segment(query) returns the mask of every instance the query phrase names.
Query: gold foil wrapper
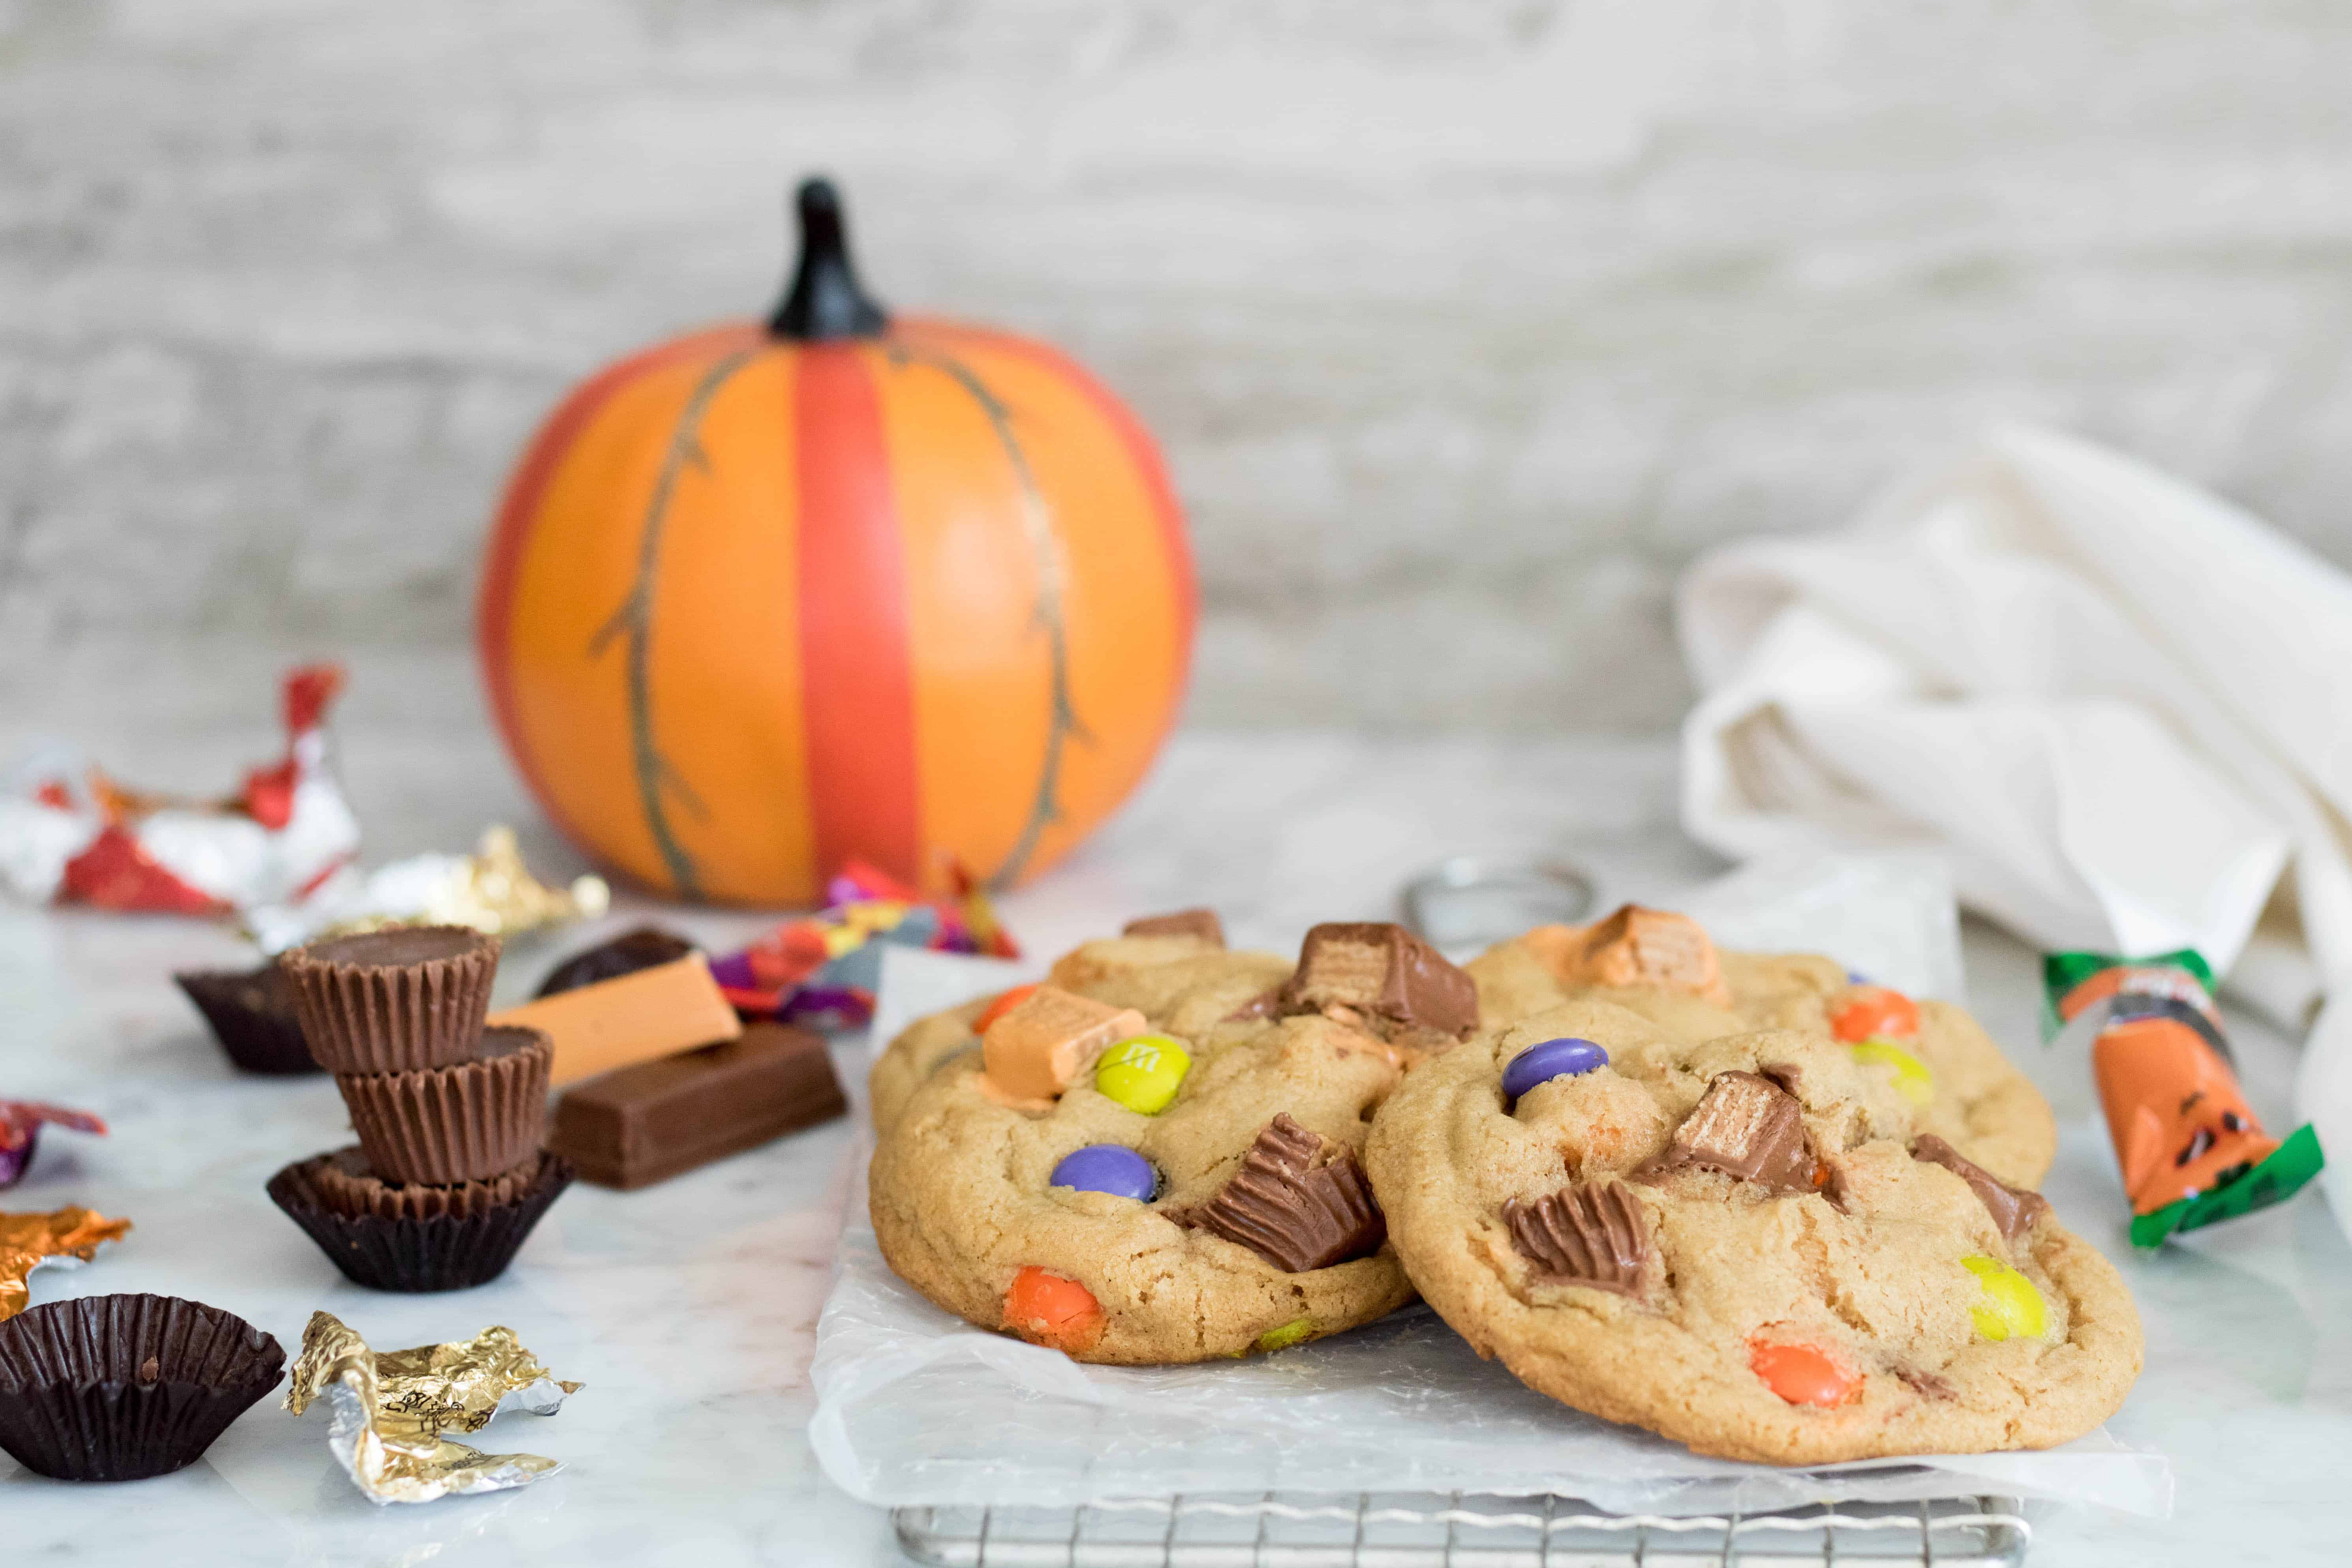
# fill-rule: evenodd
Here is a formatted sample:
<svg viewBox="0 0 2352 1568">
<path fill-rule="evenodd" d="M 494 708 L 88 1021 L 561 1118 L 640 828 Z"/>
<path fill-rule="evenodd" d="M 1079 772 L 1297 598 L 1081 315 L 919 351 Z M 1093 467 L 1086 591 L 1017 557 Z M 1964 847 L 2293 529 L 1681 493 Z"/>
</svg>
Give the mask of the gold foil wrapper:
<svg viewBox="0 0 2352 1568">
<path fill-rule="evenodd" d="M 504 937 L 550 925 L 601 916 L 610 908 L 610 887 L 599 877 L 583 874 L 566 888 L 553 888 L 533 878 L 521 858 L 515 833 L 504 825 L 485 829 L 474 853 L 461 856 L 425 855 L 378 868 L 356 893 L 333 900 L 314 924 L 297 910 L 291 923 L 255 921 L 254 934 L 267 949 L 406 925 L 460 925 Z"/>
<path fill-rule="evenodd" d="M 373 1352 L 356 1332 L 328 1312 L 317 1311 L 309 1322 L 283 1406 L 298 1416 L 323 1394 L 331 1405 L 330 1447 L 363 1495 L 379 1505 L 426 1502 L 444 1496 L 521 1487 L 562 1469 L 562 1461 L 528 1454 L 492 1455 L 451 1440 L 445 1434 L 478 1432 L 504 1405 L 537 1415 L 552 1415 L 581 1384 L 557 1381 L 508 1327 L 489 1327 L 469 1340 L 384 1352 Z"/>
<path fill-rule="evenodd" d="M 73 1206 L 45 1214 L 0 1213 L 0 1321 L 13 1317 L 30 1305 L 28 1277 L 34 1270 L 46 1266 L 76 1267 L 92 1260 L 102 1245 L 119 1240 L 132 1227 L 129 1220 L 109 1219 L 88 1209 Z"/>
</svg>

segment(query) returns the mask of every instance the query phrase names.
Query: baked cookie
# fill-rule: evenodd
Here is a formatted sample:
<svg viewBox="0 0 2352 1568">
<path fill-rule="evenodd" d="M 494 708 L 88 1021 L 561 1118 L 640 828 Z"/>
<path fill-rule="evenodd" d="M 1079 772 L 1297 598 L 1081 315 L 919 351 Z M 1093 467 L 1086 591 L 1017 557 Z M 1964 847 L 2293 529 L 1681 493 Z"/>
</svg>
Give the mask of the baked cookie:
<svg viewBox="0 0 2352 1568">
<path fill-rule="evenodd" d="M 869 1177 L 871 1217 L 885 1260 L 929 1300 L 982 1327 L 1007 1330 L 1084 1361 L 1131 1364 L 1192 1362 L 1281 1348 L 1380 1318 L 1412 1296 L 1358 1161 L 1371 1117 L 1412 1060 L 1468 1034 L 1476 1021 L 1470 979 L 1399 927 L 1342 925 L 1310 931 L 1299 963 L 1213 946 L 1210 932 L 1150 931 L 1083 945 L 1057 963 L 1049 980 L 913 1025 L 877 1060 L 872 1079 L 879 1140 Z"/>
<path fill-rule="evenodd" d="M 1596 994 L 1552 1007 L 1429 1061 L 1405 1079 L 1377 1117 L 1365 1161 L 1396 1249 L 1424 1299 L 1484 1356 L 1497 1357 L 1528 1386 L 1597 1416 L 1645 1426 L 1707 1455 L 1782 1464 L 2052 1446 L 2092 1430 L 2119 1405 L 2142 1364 L 2139 1319 L 2114 1267 L 2056 1221 L 2040 1196 L 2004 1185 L 1931 1131 L 1887 1075 L 1819 1029 L 1751 1030 L 1698 1043 Z"/>
<path fill-rule="evenodd" d="M 1739 952 L 1716 949 L 1699 924 L 1685 916 L 1628 905 L 1593 926 L 1541 926 L 1489 950 L 1465 966 L 1477 983 L 1485 1026 L 1491 1030 L 1578 996 L 1601 997 L 1639 1014 L 1672 1036 L 1693 1042 L 1759 1028 L 1793 1028 L 1830 1035 L 1912 1100 L 1920 1130 L 1942 1137 L 2002 1180 L 2031 1186 L 2045 1175 L 2056 1150 L 2056 1127 L 2047 1101 L 1968 1012 L 1947 1002 L 1911 999 L 1891 989 L 1862 983 L 1824 955 Z"/>
</svg>

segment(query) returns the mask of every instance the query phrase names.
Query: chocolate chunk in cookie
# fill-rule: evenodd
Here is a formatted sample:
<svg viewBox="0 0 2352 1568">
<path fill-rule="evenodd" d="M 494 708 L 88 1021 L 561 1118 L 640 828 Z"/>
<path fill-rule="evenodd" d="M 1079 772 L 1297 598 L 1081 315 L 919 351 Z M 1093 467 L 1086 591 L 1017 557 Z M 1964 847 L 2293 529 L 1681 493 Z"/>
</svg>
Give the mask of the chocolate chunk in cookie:
<svg viewBox="0 0 2352 1568">
<path fill-rule="evenodd" d="M 1915 1140 L 1910 1152 L 1914 1160 L 1940 1165 L 1960 1177 L 1979 1197 L 2006 1241 L 2013 1245 L 2050 1206 L 2040 1194 L 2010 1187 L 1959 1153 L 1947 1140 L 1934 1134 L 1922 1134 Z"/>
<path fill-rule="evenodd" d="M 1120 934 L 1125 937 L 1152 937 L 1190 936 L 1217 949 L 1223 949 L 1226 945 L 1220 918 L 1213 909 L 1201 907 L 1159 915 L 1138 918 L 1126 922 Z"/>
<path fill-rule="evenodd" d="M 1736 1070 L 1717 1074 L 1699 1102 L 1676 1132 L 1672 1147 L 1651 1168 L 1655 1174 L 1684 1166 L 1698 1166 L 1786 1193 L 1817 1191 L 1818 1165 L 1807 1147 L 1801 1104 L 1787 1089 L 1760 1074 Z"/>
<path fill-rule="evenodd" d="M 1569 1282 L 1633 1296 L 1641 1291 L 1644 1267 L 1653 1251 L 1641 1203 L 1622 1182 L 1612 1180 L 1567 1187 L 1529 1203 L 1513 1200 L 1506 1205 L 1502 1214 L 1516 1247 L 1544 1275 Z"/>
<path fill-rule="evenodd" d="M 1386 1224 L 1352 1152 L 1331 1144 L 1283 1112 L 1257 1134 L 1235 1174 L 1206 1204 L 1173 1218 L 1251 1249 L 1278 1268 L 1295 1273 L 1321 1268 L 1376 1251 L 1386 1237 Z"/>
<path fill-rule="evenodd" d="M 1342 922 L 1319 924 L 1306 933 L 1297 971 L 1279 994 L 1276 1006 L 1286 1016 L 1342 1009 L 1388 1029 L 1417 1029 L 1460 1039 L 1475 1028 L 1479 1018 L 1475 983 L 1428 943 L 1395 923 Z"/>
</svg>

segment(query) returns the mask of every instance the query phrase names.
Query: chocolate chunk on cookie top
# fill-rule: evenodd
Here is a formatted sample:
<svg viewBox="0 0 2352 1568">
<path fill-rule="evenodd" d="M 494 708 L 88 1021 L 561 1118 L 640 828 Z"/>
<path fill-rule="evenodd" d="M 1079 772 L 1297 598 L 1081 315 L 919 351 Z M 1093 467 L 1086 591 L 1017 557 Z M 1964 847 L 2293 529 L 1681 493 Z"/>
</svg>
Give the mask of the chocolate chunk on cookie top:
<svg viewBox="0 0 2352 1568">
<path fill-rule="evenodd" d="M 1125 937 L 1192 937 L 1210 947 L 1223 949 L 1226 943 L 1220 918 L 1212 908 L 1200 907 L 1164 914 L 1138 918 L 1126 922 L 1120 934 Z"/>
<path fill-rule="evenodd" d="M 1612 1181 L 1567 1187 L 1528 1203 L 1513 1199 L 1504 1205 L 1503 1217 L 1517 1248 L 1544 1273 L 1566 1282 L 1631 1295 L 1639 1294 L 1652 1247 L 1641 1205 L 1622 1182 Z"/>
<path fill-rule="evenodd" d="M 1182 1216 L 1182 1222 L 1247 1247 L 1287 1273 L 1325 1268 L 1376 1251 L 1386 1237 L 1385 1222 L 1352 1152 L 1330 1144 L 1285 1114 L 1278 1114 L 1256 1137 L 1234 1177 L 1208 1203 Z"/>
<path fill-rule="evenodd" d="M 1297 970 L 1276 996 L 1276 1010 L 1287 1016 L 1342 1009 L 1379 1026 L 1424 1029 L 1435 1035 L 1463 1037 L 1478 1025 L 1476 984 L 1428 943 L 1395 923 L 1347 922 L 1319 924 L 1307 932 Z"/>
<path fill-rule="evenodd" d="M 1660 1173 L 1678 1167 L 1697 1166 L 1784 1192 L 1806 1192 L 1817 1189 L 1817 1163 L 1809 1152 L 1800 1100 L 1769 1075 L 1776 1069 L 1769 1066 L 1759 1072 L 1727 1071 L 1715 1076 L 1698 1104 L 1675 1134 L 1672 1147 L 1652 1169 Z M 1778 1070 L 1793 1077 L 1796 1068 L 1778 1063 Z"/>
<path fill-rule="evenodd" d="M 1981 1203 L 2006 1241 L 2013 1247 L 2039 1217 L 2049 1212 L 2049 1203 L 2040 1194 L 2011 1187 L 1958 1152 L 1948 1141 L 1931 1133 L 1918 1135 L 1911 1146 L 1914 1160 L 1939 1165 L 1962 1178 Z"/>
</svg>

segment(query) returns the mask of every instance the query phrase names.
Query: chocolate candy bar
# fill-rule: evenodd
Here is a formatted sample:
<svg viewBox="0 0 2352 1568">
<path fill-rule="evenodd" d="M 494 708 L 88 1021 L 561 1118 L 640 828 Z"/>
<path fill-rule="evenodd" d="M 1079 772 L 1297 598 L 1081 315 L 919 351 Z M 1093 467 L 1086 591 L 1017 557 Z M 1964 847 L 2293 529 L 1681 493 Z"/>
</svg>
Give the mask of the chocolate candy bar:
<svg viewBox="0 0 2352 1568">
<path fill-rule="evenodd" d="M 1565 1281 L 1628 1295 L 1638 1294 L 1650 1247 L 1644 1215 L 1640 1203 L 1622 1183 L 1612 1180 L 1564 1188 L 1527 1204 L 1515 1199 L 1504 1205 L 1503 1216 L 1517 1249 L 1546 1275 Z"/>
<path fill-rule="evenodd" d="M 586 1181 L 626 1190 L 644 1187 L 844 1112 L 846 1104 L 820 1037 L 800 1028 L 755 1022 L 739 1038 L 613 1071 L 567 1091 L 557 1103 L 550 1147 L 571 1160 Z"/>
<path fill-rule="evenodd" d="M 1962 1155 L 1944 1139 L 1933 1134 L 1922 1134 L 1915 1142 L 1911 1151 L 1914 1160 L 1941 1165 L 1962 1178 L 1979 1199 L 2005 1239 L 2013 1245 L 2049 1207 L 2048 1201 L 2037 1193 L 2010 1187 Z"/>
<path fill-rule="evenodd" d="M 1181 1224 L 1206 1230 L 1248 1248 L 1285 1272 L 1302 1272 L 1328 1267 L 1377 1251 L 1386 1238 L 1386 1224 L 1353 1153 L 1327 1141 L 1283 1113 L 1260 1131 L 1234 1177 L 1204 1205 L 1175 1216 Z"/>
<path fill-rule="evenodd" d="M 1122 937 L 1192 936 L 1222 950 L 1226 944 L 1220 919 L 1213 909 L 1202 907 L 1129 921 L 1122 929 Z"/>
<path fill-rule="evenodd" d="M 1460 1038 L 1476 1027 L 1478 1014 L 1475 983 L 1426 942 L 1395 923 L 1320 923 L 1306 934 L 1297 968 L 1277 996 L 1277 1009 L 1286 1016 L 1345 1008 L 1371 1024 L 1391 1028 L 1415 1028 Z"/>
<path fill-rule="evenodd" d="M 1702 1167 L 1785 1192 L 1817 1192 L 1817 1165 L 1806 1145 L 1801 1102 L 1780 1084 L 1761 1074 L 1733 1070 L 1717 1074 L 1699 1102 L 1677 1131 L 1672 1147 L 1643 1173 L 1655 1173 L 1685 1166 Z"/>
</svg>

